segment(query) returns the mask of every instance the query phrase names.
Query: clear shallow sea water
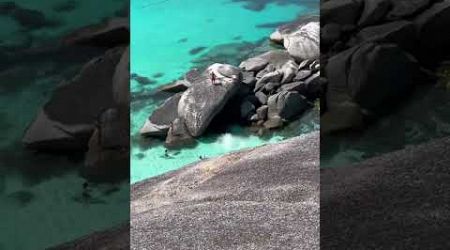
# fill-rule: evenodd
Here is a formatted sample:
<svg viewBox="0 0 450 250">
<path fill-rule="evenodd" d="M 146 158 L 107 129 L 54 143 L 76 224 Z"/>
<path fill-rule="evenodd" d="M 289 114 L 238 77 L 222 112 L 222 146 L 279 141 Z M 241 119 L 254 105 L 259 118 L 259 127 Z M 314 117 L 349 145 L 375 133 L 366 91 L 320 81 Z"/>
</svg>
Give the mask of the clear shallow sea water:
<svg viewBox="0 0 450 250">
<path fill-rule="evenodd" d="M 79 170 L 83 163 L 80 155 L 60 156 L 45 154 L 35 154 L 24 149 L 20 141 L 25 130 L 43 104 L 50 98 L 52 90 L 63 80 L 73 76 L 85 62 L 89 60 L 89 56 L 81 55 L 76 59 L 58 62 L 44 56 L 30 57 L 30 61 L 15 58 L 14 63 L 8 63 L 8 68 L 0 68 L 0 151 L 0 250 L 27 250 L 44 249 L 82 236 L 96 230 L 102 230 L 126 221 L 129 216 L 129 184 L 128 180 L 111 183 L 91 184 L 90 197 L 83 197 L 82 185 L 86 180 L 81 177 Z M 67 32 L 82 26 L 99 22 L 105 17 L 110 16 L 123 6 L 122 0 L 106 4 L 97 1 L 83 0 L 77 1 L 74 9 L 65 13 L 54 11 L 53 6 L 68 1 L 62 0 L 37 1 L 33 0 L 17 0 L 16 3 L 23 7 L 41 11 L 50 18 L 62 23 L 56 27 L 25 31 L 12 19 L 0 16 L 0 39 L 2 47 L 20 44 L 26 39 L 31 38 L 33 46 L 39 47 L 51 42 Z M 97 11 L 100 6 L 102 11 Z"/>
<path fill-rule="evenodd" d="M 318 114 L 317 110 L 305 115 L 301 122 L 297 122 L 284 130 L 262 138 L 238 126 L 231 126 L 221 133 L 211 133 L 199 139 L 195 147 L 169 152 L 169 157 L 164 156 L 165 149 L 162 141 L 140 138 L 137 132 L 151 113 L 165 98 L 155 98 L 154 89 L 181 77 L 192 68 L 204 66 L 216 62 L 237 64 L 240 58 L 257 50 L 263 52 L 271 48 L 265 42 L 278 23 L 295 19 L 299 15 L 313 14 L 318 12 L 318 1 L 259 1 L 269 3 L 259 11 L 244 8 L 249 3 L 226 0 L 132 0 L 131 5 L 131 25 L 132 29 L 131 48 L 131 72 L 151 79 L 151 84 L 141 84 L 134 80 L 131 81 L 132 103 L 131 126 L 132 143 L 131 162 L 131 183 L 137 182 L 181 167 L 199 160 L 199 157 L 211 157 L 242 149 L 279 141 L 292 136 L 318 129 Z M 266 50 L 256 47 L 265 44 Z"/>
</svg>

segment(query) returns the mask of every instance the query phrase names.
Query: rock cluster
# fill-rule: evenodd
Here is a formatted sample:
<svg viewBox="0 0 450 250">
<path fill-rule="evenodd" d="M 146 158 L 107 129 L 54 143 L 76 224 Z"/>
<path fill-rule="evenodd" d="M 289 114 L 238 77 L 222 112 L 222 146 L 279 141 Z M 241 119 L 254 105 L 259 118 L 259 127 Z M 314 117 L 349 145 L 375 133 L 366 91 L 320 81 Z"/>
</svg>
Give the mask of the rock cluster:
<svg viewBox="0 0 450 250">
<path fill-rule="evenodd" d="M 86 155 L 84 172 L 85 176 L 95 178 L 104 178 L 115 173 L 128 172 L 129 132 L 129 52 L 128 43 L 129 31 L 128 22 L 122 19 L 108 21 L 100 25 L 95 25 L 81 29 L 64 38 L 64 44 L 69 45 L 75 44 L 103 48 L 104 53 L 86 63 L 76 76 L 60 85 L 54 92 L 49 100 L 39 112 L 36 118 L 29 126 L 23 138 L 23 142 L 27 148 L 39 151 L 87 151 Z M 107 38 L 111 38 L 110 43 L 106 43 Z"/>
<path fill-rule="evenodd" d="M 171 147 L 181 146 L 192 143 L 194 138 L 201 136 L 206 130 L 214 118 L 220 114 L 223 108 L 227 105 L 227 113 L 239 113 L 238 122 L 258 127 L 262 134 L 263 130 L 279 128 L 285 123 L 297 118 L 306 110 L 311 107 L 313 102 L 321 96 L 322 82 L 319 71 L 319 24 L 317 16 L 300 19 L 279 28 L 270 36 L 272 41 L 284 45 L 286 49 L 273 49 L 257 56 L 242 61 L 238 67 L 230 65 L 216 63 L 211 65 L 203 72 L 195 69 L 187 73 L 183 80 L 179 80 L 160 89 L 162 91 L 177 93 L 167 100 L 153 112 L 140 131 L 143 136 L 166 137 L 166 146 Z M 211 77 L 211 73 L 218 78 L 214 81 Z"/>
<path fill-rule="evenodd" d="M 379 116 L 388 110 L 401 99 L 411 92 L 416 84 L 434 79 L 427 69 L 432 69 L 437 62 L 450 51 L 450 37 L 443 35 L 446 31 L 450 24 L 450 1 L 426 0 L 405 1 L 387 0 L 324 0 L 321 7 L 321 48 L 322 74 L 327 80 L 326 93 L 321 100 L 322 124 L 322 131 L 331 132 L 358 127 L 362 125 L 365 118 L 371 116 Z"/>
</svg>

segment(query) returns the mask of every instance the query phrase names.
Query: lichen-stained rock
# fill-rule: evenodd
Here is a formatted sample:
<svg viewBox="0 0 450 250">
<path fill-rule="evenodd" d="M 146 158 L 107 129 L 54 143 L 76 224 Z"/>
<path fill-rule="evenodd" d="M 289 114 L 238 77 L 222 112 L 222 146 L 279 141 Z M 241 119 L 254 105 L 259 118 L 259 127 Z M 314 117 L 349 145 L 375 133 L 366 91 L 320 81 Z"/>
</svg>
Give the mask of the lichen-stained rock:
<svg viewBox="0 0 450 250">
<path fill-rule="evenodd" d="M 235 95 L 239 87 L 242 75 L 241 70 L 238 68 L 230 65 L 222 64 L 213 64 L 205 71 L 203 77 L 197 81 L 187 90 L 183 94 L 179 102 L 178 109 L 178 116 L 183 119 L 190 134 L 194 137 L 200 136 L 206 129 L 212 120 L 222 109 L 231 97 Z M 217 76 L 216 84 L 212 83 L 209 77 L 212 71 Z"/>
</svg>

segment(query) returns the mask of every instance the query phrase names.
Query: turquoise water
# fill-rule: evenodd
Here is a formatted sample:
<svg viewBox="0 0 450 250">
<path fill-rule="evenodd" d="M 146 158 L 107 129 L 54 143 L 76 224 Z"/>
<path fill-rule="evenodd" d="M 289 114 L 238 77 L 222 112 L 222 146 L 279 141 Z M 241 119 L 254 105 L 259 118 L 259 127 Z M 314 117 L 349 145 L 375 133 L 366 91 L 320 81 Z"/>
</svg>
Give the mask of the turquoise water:
<svg viewBox="0 0 450 250">
<path fill-rule="evenodd" d="M 155 89 L 182 76 L 193 67 L 201 67 L 214 62 L 237 63 L 247 55 L 268 50 L 267 38 L 274 29 L 271 24 L 292 20 L 299 15 L 318 12 L 318 4 L 304 3 L 300 0 L 295 4 L 290 1 L 271 1 L 260 11 L 247 9 L 243 2 L 200 0 L 132 0 L 131 5 L 131 25 L 132 29 L 131 46 L 131 72 L 150 79 L 152 83 L 144 84 L 131 80 L 132 104 L 131 126 L 132 142 L 131 165 L 131 182 L 135 182 L 173 170 L 198 160 L 200 156 L 210 157 L 241 149 L 279 141 L 291 136 L 317 129 L 317 112 L 313 112 L 306 118 L 288 133 L 279 132 L 267 137 L 261 138 L 242 128 L 234 126 L 221 133 L 211 134 L 200 139 L 196 147 L 170 152 L 170 158 L 164 157 L 164 148 L 161 141 L 144 140 L 137 135 L 140 128 L 151 113 L 164 98 L 156 98 Z M 189 53 L 194 49 L 198 49 L 200 53 Z M 286 3 L 281 5 L 276 2 Z"/>
<path fill-rule="evenodd" d="M 82 186 L 86 180 L 80 174 L 79 169 L 84 164 L 80 155 L 66 156 L 33 153 L 24 149 L 21 143 L 21 139 L 28 125 L 45 102 L 49 99 L 54 88 L 64 80 L 73 76 L 86 61 L 90 60 L 90 55 L 82 55 L 57 62 L 44 54 L 30 58 L 33 62 L 17 57 L 13 63 L 8 63 L 8 68 L 0 68 L 0 128 L 2 132 L 0 138 L 0 249 L 29 250 L 42 249 L 77 238 L 96 230 L 102 230 L 126 221 L 129 217 L 129 181 L 125 180 L 109 183 L 91 183 L 90 197 L 84 197 Z M 62 24 L 56 27 L 25 31 L 11 18 L 0 17 L 0 40 L 3 46 L 12 46 L 22 43 L 24 39 L 32 38 L 32 45 L 38 47 L 54 42 L 58 37 L 75 28 L 99 22 L 104 18 L 110 16 L 123 6 L 124 0 L 117 1 L 107 4 L 89 0 L 77 1 L 76 8 L 69 12 L 62 13 L 53 10 L 53 6 L 68 1 L 62 0 L 37 1 L 33 0 L 20 0 L 14 1 L 23 7 L 41 11 L 50 18 Z"/>
</svg>

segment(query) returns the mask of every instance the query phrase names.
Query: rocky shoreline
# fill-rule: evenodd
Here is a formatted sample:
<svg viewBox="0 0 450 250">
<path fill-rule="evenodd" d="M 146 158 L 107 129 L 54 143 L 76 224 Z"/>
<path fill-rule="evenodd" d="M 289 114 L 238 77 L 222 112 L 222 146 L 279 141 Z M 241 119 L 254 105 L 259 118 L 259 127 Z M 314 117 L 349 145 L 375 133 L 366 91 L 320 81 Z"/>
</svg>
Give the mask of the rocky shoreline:
<svg viewBox="0 0 450 250">
<path fill-rule="evenodd" d="M 450 37 L 442 35 L 450 24 L 450 1 L 430 0 L 404 1 L 378 0 L 374 1 L 354 0 L 327 0 L 322 2 L 321 9 L 321 69 L 322 75 L 327 81 L 325 94 L 321 100 L 321 130 L 323 134 L 327 134 L 341 131 L 358 129 L 366 126 L 368 122 L 388 113 L 410 95 L 418 85 L 436 82 L 436 67 L 450 55 Z"/>
<path fill-rule="evenodd" d="M 263 135 L 268 130 L 280 128 L 287 123 L 298 118 L 307 110 L 312 107 L 320 96 L 322 85 L 319 72 L 320 64 L 318 59 L 320 54 L 319 35 L 319 16 L 310 16 L 301 18 L 280 27 L 269 37 L 272 42 L 283 45 L 285 49 L 273 49 L 241 62 L 239 66 L 216 63 L 210 65 L 204 70 L 194 69 L 188 72 L 183 79 L 162 87 L 159 91 L 175 93 L 153 112 L 140 130 L 141 135 L 147 137 L 165 138 L 165 145 L 170 148 L 186 146 L 195 143 L 195 139 L 203 135 L 213 120 L 219 119 L 223 123 L 231 124 L 236 123 L 255 128 L 259 135 Z"/>
</svg>

